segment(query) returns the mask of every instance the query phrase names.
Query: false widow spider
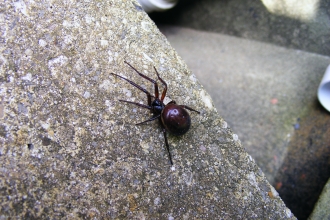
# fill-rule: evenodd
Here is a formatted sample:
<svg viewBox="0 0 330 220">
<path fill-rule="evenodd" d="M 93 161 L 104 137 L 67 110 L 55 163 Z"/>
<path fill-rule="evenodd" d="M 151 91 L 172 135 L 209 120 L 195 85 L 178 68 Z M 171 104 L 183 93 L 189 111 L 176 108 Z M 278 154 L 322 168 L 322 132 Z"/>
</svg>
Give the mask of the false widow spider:
<svg viewBox="0 0 330 220">
<path fill-rule="evenodd" d="M 189 130 L 191 123 L 191 119 L 189 113 L 185 109 L 196 112 L 196 113 L 200 114 L 200 112 L 193 109 L 188 106 L 184 105 L 177 105 L 175 101 L 171 101 L 165 105 L 163 101 L 166 95 L 167 89 L 167 85 L 165 81 L 160 77 L 158 72 L 154 66 L 154 69 L 158 78 L 164 86 L 164 89 L 160 99 L 159 96 L 158 85 L 156 81 L 141 73 L 130 64 L 124 60 L 124 62 L 128 65 L 137 73 L 142 77 L 147 80 L 154 84 L 154 95 L 151 95 L 151 93 L 134 82 L 128 79 L 114 73 L 110 73 L 126 81 L 146 94 L 147 96 L 148 105 L 146 105 L 134 102 L 119 99 L 119 101 L 128 103 L 136 105 L 143 108 L 149 109 L 153 116 L 145 121 L 135 124 L 139 125 L 158 119 L 161 125 L 165 140 L 165 143 L 171 165 L 173 165 L 172 157 L 169 148 L 167 137 L 167 131 L 176 136 L 184 135 Z"/>
</svg>

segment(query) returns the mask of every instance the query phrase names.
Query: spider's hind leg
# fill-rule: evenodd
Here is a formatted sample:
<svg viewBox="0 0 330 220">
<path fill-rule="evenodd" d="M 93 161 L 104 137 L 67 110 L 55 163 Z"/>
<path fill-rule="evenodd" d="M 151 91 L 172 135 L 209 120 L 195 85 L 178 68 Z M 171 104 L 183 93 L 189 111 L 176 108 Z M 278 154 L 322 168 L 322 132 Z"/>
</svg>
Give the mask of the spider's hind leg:
<svg viewBox="0 0 330 220">
<path fill-rule="evenodd" d="M 163 132 L 165 140 L 165 143 L 169 158 L 171 165 L 173 165 L 172 157 L 169 149 L 169 146 L 167 138 L 166 130 L 167 129 L 163 128 Z"/>
<path fill-rule="evenodd" d="M 138 123 L 135 125 L 140 125 L 146 123 L 150 121 L 152 121 L 160 117 L 161 115 L 160 114 L 155 116 L 154 116 L 145 121 Z"/>
<path fill-rule="evenodd" d="M 134 102 L 123 100 L 119 100 L 119 101 L 128 103 L 136 105 L 140 107 L 145 108 L 152 110 L 152 108 L 153 107 L 142 104 Z M 155 116 L 154 116 L 145 121 L 138 123 L 135 125 L 140 125 L 150 121 L 152 121 L 160 117 L 161 116 L 160 114 Z"/>
<path fill-rule="evenodd" d="M 193 111 L 199 114 L 200 114 L 200 112 L 191 108 L 191 107 L 184 105 L 179 105 L 182 107 L 191 111 Z"/>
</svg>

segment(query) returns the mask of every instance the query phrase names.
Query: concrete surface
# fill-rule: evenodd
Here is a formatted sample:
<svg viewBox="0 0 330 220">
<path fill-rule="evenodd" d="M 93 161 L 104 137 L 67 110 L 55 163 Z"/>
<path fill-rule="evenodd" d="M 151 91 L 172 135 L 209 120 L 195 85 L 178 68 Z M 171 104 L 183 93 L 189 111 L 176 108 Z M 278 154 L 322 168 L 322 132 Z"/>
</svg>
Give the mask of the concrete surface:
<svg viewBox="0 0 330 220">
<path fill-rule="evenodd" d="M 293 125 L 297 123 L 298 118 L 303 117 L 308 111 L 316 98 L 316 91 L 325 69 L 330 62 L 330 58 L 325 56 L 283 48 L 259 42 L 246 40 L 225 35 L 217 34 L 167 26 L 160 26 L 161 30 L 173 46 L 183 58 L 204 87 L 210 94 L 219 112 L 227 121 L 229 125 L 238 135 L 244 146 L 262 169 L 270 182 L 274 183 L 274 177 L 286 156 L 288 143 L 295 130 Z"/>
<path fill-rule="evenodd" d="M 163 24 L 172 25 L 234 36 L 252 41 L 228 40 L 224 39 L 224 47 L 218 46 L 198 47 L 210 38 L 208 34 L 199 35 L 202 39 L 192 35 L 193 39 L 183 43 L 187 54 L 179 53 L 188 61 L 194 72 L 200 71 L 199 79 L 212 96 L 218 109 L 230 123 L 233 128 L 240 136 L 244 145 L 252 155 L 256 156 L 256 161 L 266 173 L 268 178 L 279 192 L 281 197 L 298 219 L 307 219 L 313 208 L 325 184 L 330 176 L 330 116 L 317 101 L 315 95 L 320 78 L 329 62 L 320 62 L 315 54 L 300 53 L 304 51 L 330 56 L 330 0 L 273 1 L 265 0 L 233 0 L 229 1 L 197 0 L 180 0 L 177 7 L 164 13 L 151 13 L 151 17 L 158 25 Z M 209 70 L 218 74 L 217 70 L 227 70 L 223 74 L 236 74 L 219 78 L 222 83 L 216 83 L 218 79 L 207 76 L 203 78 L 204 73 Z M 286 87 L 291 87 L 291 97 L 277 97 L 284 94 L 281 90 L 288 92 Z M 239 54 L 239 48 L 231 43 L 237 43 L 241 46 L 244 41 L 242 52 L 247 55 Z M 307 90 L 296 88 L 300 80 Z M 269 43 L 283 47 L 275 47 L 265 44 L 259 44 L 254 41 Z M 217 92 L 219 87 L 226 86 L 226 91 Z M 221 52 L 208 53 L 219 48 Z M 237 108 L 228 108 L 228 102 Z M 260 101 L 257 96 L 264 98 L 264 102 Z M 296 51 L 286 50 L 285 48 L 296 49 Z M 272 107 L 268 107 L 270 98 Z M 227 101 L 216 101 L 223 98 Z M 183 49 L 179 44 L 176 48 Z M 253 127 L 250 131 L 247 127 Z M 286 131 L 288 136 L 284 137 Z"/>
<path fill-rule="evenodd" d="M 214 107 L 211 99 L 182 60 L 137 3 L 136 1 L 102 1 L 98 2 L 84 1 L 76 2 L 56 0 L 52 1 L 21 1 L 15 2 L 0 2 L 1 51 L 0 124 L 0 161 L 2 165 L 0 175 L 0 218 L 43 219 L 47 218 L 92 219 L 247 219 L 255 218 L 295 219 L 254 161 L 241 146 L 240 141 Z M 192 129 L 182 137 L 169 136 L 170 148 L 173 156 L 174 166 L 169 166 L 161 129 L 156 122 L 141 127 L 134 124 L 150 116 L 146 110 L 118 102 L 119 98 L 145 103 L 146 95 L 109 73 L 114 72 L 127 77 L 150 90 L 152 86 L 125 65 L 125 60 L 150 77 L 155 77 L 154 65 L 169 87 L 168 96 L 179 103 L 183 103 L 201 111 L 200 115 L 192 115 Z"/>
<path fill-rule="evenodd" d="M 322 190 L 330 176 L 330 143 L 329 139 L 330 131 L 330 115 L 320 104 L 317 100 L 314 100 L 307 114 L 294 124 L 295 130 L 290 140 L 287 155 L 276 176 L 274 185 L 287 205 L 294 212 L 298 219 L 307 219 L 312 212 L 316 202 L 321 194 Z"/>
<path fill-rule="evenodd" d="M 227 120 L 229 126 L 238 134 L 243 146 L 256 161 L 271 182 L 285 199 L 289 207 L 294 209 L 301 219 L 306 219 L 311 211 L 330 173 L 329 155 L 330 145 L 328 138 L 330 134 L 330 114 L 317 104 L 316 92 L 325 69 L 330 63 L 329 57 L 297 50 L 289 49 L 255 41 L 247 40 L 230 36 L 170 26 L 160 26 L 161 30 L 188 65 L 204 87 L 210 94 L 220 115 Z M 307 176 L 302 179 L 303 175 Z"/>
<path fill-rule="evenodd" d="M 319 54 L 330 56 L 330 0 L 309 0 L 291 1 L 285 0 L 281 1 L 259 0 L 222 0 L 218 1 L 210 0 L 180 0 L 178 5 L 175 8 L 164 13 L 154 13 L 150 16 L 158 23 L 190 28 L 211 32 L 219 33 L 273 44 L 284 47 L 307 51 Z"/>
<path fill-rule="evenodd" d="M 329 207 L 330 201 L 330 178 L 329 180 L 325 186 L 319 199 L 314 208 L 313 212 L 309 218 L 311 220 L 315 220 L 330 219 L 330 211 Z"/>
</svg>

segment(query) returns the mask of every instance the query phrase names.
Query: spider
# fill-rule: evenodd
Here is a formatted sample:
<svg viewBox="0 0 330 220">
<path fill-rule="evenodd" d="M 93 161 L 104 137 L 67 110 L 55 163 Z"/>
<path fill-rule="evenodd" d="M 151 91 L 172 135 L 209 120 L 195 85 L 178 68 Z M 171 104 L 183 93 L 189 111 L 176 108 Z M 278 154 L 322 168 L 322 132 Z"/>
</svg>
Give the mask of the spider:
<svg viewBox="0 0 330 220">
<path fill-rule="evenodd" d="M 167 85 L 165 81 L 160 77 L 158 72 L 154 66 L 154 69 L 158 78 L 164 86 L 164 89 L 159 99 L 158 85 L 156 81 L 141 73 L 130 64 L 124 60 L 124 62 L 128 65 L 137 73 L 142 77 L 147 80 L 153 83 L 155 91 L 153 96 L 151 93 L 134 82 L 128 79 L 114 73 L 110 73 L 126 81 L 143 92 L 147 95 L 147 99 L 148 105 L 146 105 L 134 102 L 119 99 L 119 101 L 129 103 L 144 108 L 149 109 L 153 116 L 145 121 L 135 124 L 139 125 L 158 119 L 161 125 L 164 136 L 165 142 L 166 147 L 171 165 L 173 165 L 172 157 L 169 148 L 167 137 L 167 131 L 172 134 L 176 136 L 180 136 L 184 134 L 189 130 L 191 123 L 190 115 L 185 109 L 196 112 L 196 113 L 200 114 L 200 112 L 193 109 L 188 106 L 184 105 L 177 105 L 175 101 L 171 101 L 165 105 L 163 101 L 166 95 L 167 89 Z"/>
</svg>

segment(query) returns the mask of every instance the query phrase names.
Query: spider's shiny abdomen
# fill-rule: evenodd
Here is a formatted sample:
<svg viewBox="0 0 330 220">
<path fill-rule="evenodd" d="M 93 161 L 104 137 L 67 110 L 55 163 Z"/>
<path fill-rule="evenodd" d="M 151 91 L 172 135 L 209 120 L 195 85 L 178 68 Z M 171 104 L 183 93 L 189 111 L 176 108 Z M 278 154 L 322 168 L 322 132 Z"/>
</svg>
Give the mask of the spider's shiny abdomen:
<svg viewBox="0 0 330 220">
<path fill-rule="evenodd" d="M 191 121 L 189 113 L 182 107 L 178 105 L 174 104 L 169 104 L 164 107 L 164 108 L 161 114 L 161 117 L 162 123 L 167 131 L 168 131 L 174 135 L 179 136 L 184 134 L 189 130 L 191 123 Z"/>
</svg>

